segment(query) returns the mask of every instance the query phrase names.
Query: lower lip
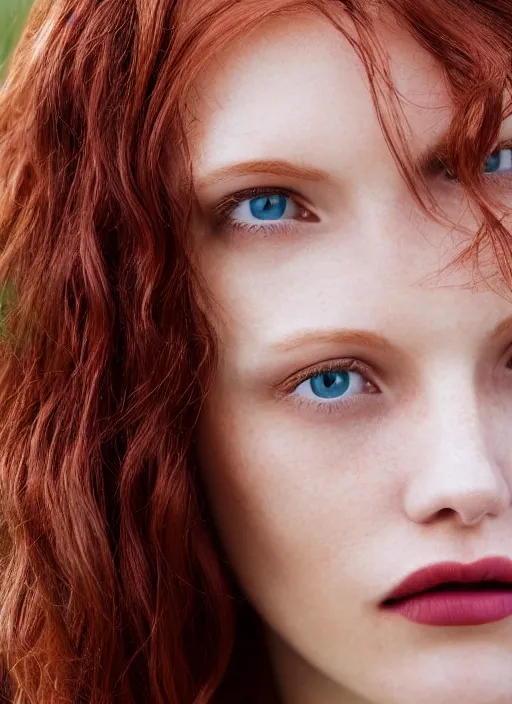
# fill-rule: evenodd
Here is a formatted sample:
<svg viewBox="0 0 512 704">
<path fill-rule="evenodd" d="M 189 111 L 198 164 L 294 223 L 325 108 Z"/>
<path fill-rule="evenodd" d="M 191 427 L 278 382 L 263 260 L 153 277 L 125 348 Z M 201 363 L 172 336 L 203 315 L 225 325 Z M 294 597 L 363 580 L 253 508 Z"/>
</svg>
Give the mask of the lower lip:
<svg viewBox="0 0 512 704">
<path fill-rule="evenodd" d="M 386 607 L 386 610 L 396 612 L 410 621 L 420 624 L 439 626 L 458 626 L 481 625 L 502 620 L 512 615 L 512 589 L 508 591 L 493 590 L 485 591 L 480 590 L 427 592 L 410 598 L 401 600 Z"/>
</svg>

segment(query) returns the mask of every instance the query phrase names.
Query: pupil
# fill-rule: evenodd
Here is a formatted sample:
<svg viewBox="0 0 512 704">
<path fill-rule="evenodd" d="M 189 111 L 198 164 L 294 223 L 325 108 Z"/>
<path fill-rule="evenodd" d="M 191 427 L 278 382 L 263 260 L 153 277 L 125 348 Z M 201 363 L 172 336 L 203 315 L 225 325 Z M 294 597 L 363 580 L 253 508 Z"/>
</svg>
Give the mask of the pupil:
<svg viewBox="0 0 512 704">
<path fill-rule="evenodd" d="M 323 380 L 324 384 L 329 388 L 330 387 L 334 384 L 336 380 L 336 376 L 334 374 L 330 373 L 325 375 L 324 374 Z"/>
</svg>

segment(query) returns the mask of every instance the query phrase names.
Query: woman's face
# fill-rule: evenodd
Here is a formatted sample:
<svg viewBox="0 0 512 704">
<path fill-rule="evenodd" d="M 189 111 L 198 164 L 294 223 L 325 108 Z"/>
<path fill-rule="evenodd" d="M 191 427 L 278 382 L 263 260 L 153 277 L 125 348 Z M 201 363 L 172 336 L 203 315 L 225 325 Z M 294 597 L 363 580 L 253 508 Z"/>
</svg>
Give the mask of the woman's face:
<svg viewBox="0 0 512 704">
<path fill-rule="evenodd" d="M 286 704 L 454 704 L 503 704 L 512 698 L 512 618 L 474 626 L 436 626 L 416 623 L 378 606 L 391 589 L 412 571 L 442 561 L 473 562 L 487 556 L 512 557 L 512 363 L 512 305 L 493 273 L 492 258 L 483 256 L 480 273 L 470 265 L 436 277 L 469 240 L 423 215 L 412 198 L 387 147 L 373 107 L 363 69 L 346 40 L 328 23 L 307 15 L 274 19 L 221 55 L 195 86 L 190 129 L 198 207 L 194 229 L 201 268 L 219 308 L 220 369 L 204 408 L 200 431 L 203 479 L 219 533 L 245 593 L 265 624 L 269 650 Z M 419 161 L 442 138 L 452 113 L 440 69 L 402 30 L 381 25 L 396 83 L 403 96 L 413 155 Z M 427 174 L 432 190 L 447 212 L 462 223 L 473 225 L 459 187 L 440 170 Z M 504 151 L 490 178 L 506 186 L 509 152 Z M 502 138 L 512 138 L 512 122 L 505 123 Z M 225 198 L 244 191 L 238 204 Z"/>
</svg>

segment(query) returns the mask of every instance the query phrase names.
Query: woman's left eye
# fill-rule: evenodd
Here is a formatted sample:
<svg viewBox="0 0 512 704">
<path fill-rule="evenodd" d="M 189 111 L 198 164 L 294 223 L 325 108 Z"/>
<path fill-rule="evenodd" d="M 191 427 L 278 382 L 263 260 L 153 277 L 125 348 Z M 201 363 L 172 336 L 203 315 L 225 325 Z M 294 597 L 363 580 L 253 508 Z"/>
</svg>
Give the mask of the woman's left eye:
<svg viewBox="0 0 512 704">
<path fill-rule="evenodd" d="M 496 151 L 487 158 L 484 168 L 484 172 L 490 174 L 507 172 L 512 170 L 512 149 L 502 149 Z"/>
</svg>

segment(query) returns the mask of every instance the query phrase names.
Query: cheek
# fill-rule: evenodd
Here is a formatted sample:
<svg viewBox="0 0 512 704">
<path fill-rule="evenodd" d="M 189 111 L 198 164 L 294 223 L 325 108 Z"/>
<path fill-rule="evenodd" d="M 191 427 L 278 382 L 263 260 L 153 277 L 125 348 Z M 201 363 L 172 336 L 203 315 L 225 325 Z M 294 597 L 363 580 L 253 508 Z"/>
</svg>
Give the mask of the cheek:
<svg viewBox="0 0 512 704">
<path fill-rule="evenodd" d="M 281 594 L 288 599 L 293 594 L 295 610 L 323 589 L 327 598 L 339 593 L 347 583 L 346 575 L 361 569 L 378 543 L 377 537 L 384 530 L 388 532 L 392 516 L 397 516 L 399 500 L 398 462 L 403 460 L 406 448 L 390 440 L 389 421 L 359 421 L 339 418 L 335 422 L 312 418 L 307 420 L 288 408 L 284 410 L 251 400 L 245 401 L 217 390 L 210 395 L 203 412 L 200 436 L 202 476 L 217 529 L 243 588 L 254 602 Z"/>
</svg>

